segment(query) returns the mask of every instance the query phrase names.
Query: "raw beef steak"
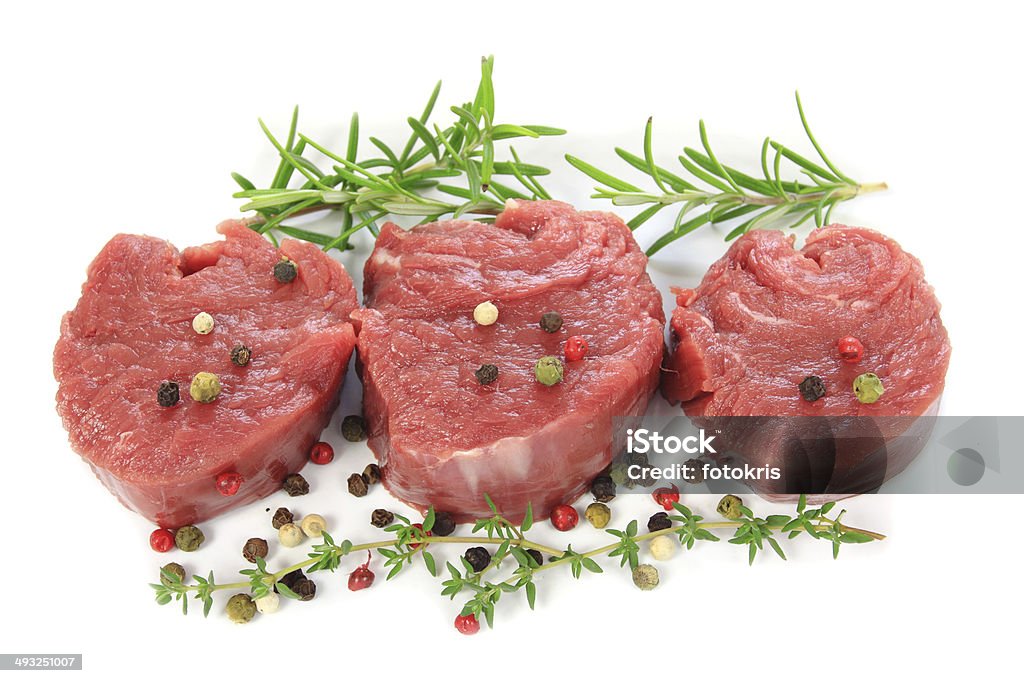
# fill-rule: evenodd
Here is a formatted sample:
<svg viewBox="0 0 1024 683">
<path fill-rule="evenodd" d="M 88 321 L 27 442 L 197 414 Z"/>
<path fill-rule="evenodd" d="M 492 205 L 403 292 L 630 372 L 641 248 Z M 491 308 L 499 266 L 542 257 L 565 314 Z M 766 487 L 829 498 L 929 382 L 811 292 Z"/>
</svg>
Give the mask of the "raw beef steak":
<svg viewBox="0 0 1024 683">
<path fill-rule="evenodd" d="M 390 223 L 383 228 L 364 273 L 365 307 L 352 316 L 360 322 L 359 355 L 364 386 L 364 413 L 369 423 L 370 445 L 382 464 L 384 482 L 393 494 L 420 509 L 433 505 L 465 521 L 488 513 L 484 495 L 489 493 L 505 516 L 519 521 L 531 502 L 537 519 L 546 517 L 554 505 L 574 500 L 610 461 L 621 444 L 614 443 L 612 417 L 642 415 L 657 384 L 664 348 L 664 317 L 660 296 L 646 273 L 646 259 L 626 225 L 613 214 L 577 211 L 562 202 L 510 202 L 492 225 L 460 220 L 418 226 L 407 232 Z M 539 383 L 533 369 L 539 357 L 562 357 L 565 340 L 574 335 L 585 337 L 590 349 L 584 360 L 565 363 L 564 381 L 551 387 Z M 489 300 L 499 309 L 498 323 L 485 327 L 474 322 L 474 307 Z M 565 322 L 555 334 L 539 328 L 542 314 L 557 311 Z M 482 385 L 474 374 L 483 364 L 495 364 L 500 371 L 495 382 Z"/>
<path fill-rule="evenodd" d="M 85 458 L 101 481 L 127 506 L 162 526 L 173 528 L 199 521 L 274 492 L 288 473 L 298 471 L 335 408 L 356 337 L 348 315 L 358 305 L 353 285 L 344 269 L 312 244 L 285 240 L 279 250 L 240 222 L 230 221 L 217 227 L 226 239 L 180 253 L 168 242 L 150 237 L 119 234 L 110 241 L 91 264 L 78 306 L 64 317 L 54 356 L 54 372 L 59 383 L 57 406 L 74 449 Z M 190 380 L 200 371 L 217 374 L 223 391 L 212 403 L 199 403 L 189 396 Z M 158 405 L 157 390 L 165 379 L 179 383 L 181 400 L 170 408 Z M 235 496 L 223 496 L 214 485 L 219 474 L 238 473 L 245 479 Z M 289 283 L 278 282 L 272 271 L 283 255 L 297 265 L 298 276 Z M 201 310 L 214 316 L 214 331 L 204 336 L 193 330 L 192 319 Z M 237 343 L 251 348 L 251 361 L 243 367 L 232 362 L 231 351 Z"/>
</svg>

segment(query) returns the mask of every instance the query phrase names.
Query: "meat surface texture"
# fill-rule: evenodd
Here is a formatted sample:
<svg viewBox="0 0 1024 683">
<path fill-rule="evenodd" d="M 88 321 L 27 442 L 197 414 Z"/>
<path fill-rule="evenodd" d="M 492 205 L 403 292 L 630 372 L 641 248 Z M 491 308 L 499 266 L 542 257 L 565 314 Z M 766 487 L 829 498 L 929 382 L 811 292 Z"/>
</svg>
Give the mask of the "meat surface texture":
<svg viewBox="0 0 1024 683">
<path fill-rule="evenodd" d="M 113 238 L 93 261 L 76 308 L 64 316 L 54 355 L 54 372 L 59 384 L 56 403 L 73 447 L 90 465 L 100 480 L 127 506 L 161 526 L 173 528 L 203 520 L 279 490 L 283 477 L 300 469 L 334 409 L 356 338 L 348 315 L 358 305 L 353 285 L 344 269 L 313 245 L 285 239 L 279 250 L 238 221 L 220 224 L 224 240 L 178 252 L 171 244 L 155 238 L 122 234 Z M 218 375 L 223 390 L 212 403 L 202 404 L 189 397 L 190 380 L 200 370 Z M 172 407 L 160 407 L 156 391 L 164 379 L 179 383 L 181 401 Z M 235 496 L 223 496 L 214 485 L 219 474 L 238 473 L 245 479 Z M 283 255 L 297 264 L 298 277 L 286 285 L 274 279 L 273 268 Z M 192 318 L 202 310 L 212 315 L 216 325 L 208 336 L 195 333 Z M 230 351 L 237 343 L 251 348 L 252 358 L 246 367 L 233 364 Z"/>
<path fill-rule="evenodd" d="M 664 317 L 660 296 L 646 273 L 646 259 L 625 223 L 609 213 L 579 213 L 563 202 L 510 202 L 492 225 L 458 220 L 418 226 L 408 232 L 390 223 L 383 228 L 364 272 L 364 308 L 353 315 L 360 323 L 359 354 L 364 386 L 364 414 L 369 423 L 370 443 L 382 466 L 384 483 L 393 494 L 419 509 L 432 505 L 464 521 L 489 514 L 484 495 L 489 494 L 503 514 L 518 522 L 531 502 L 535 519 L 546 518 L 554 505 L 574 500 L 622 447 L 614 442 L 613 417 L 641 415 L 657 385 L 664 348 Z M 563 357 L 564 342 L 572 334 L 586 338 L 590 350 L 582 361 L 566 362 L 563 382 L 545 387 L 535 378 L 534 365 L 544 355 Z M 473 309 L 483 301 L 492 301 L 500 311 L 496 325 L 475 324 Z M 483 364 L 496 364 L 500 373 L 494 383 L 482 386 L 473 373 Z M 557 311 L 565 322 L 557 333 L 544 332 L 539 325 L 541 315 Z"/>
</svg>

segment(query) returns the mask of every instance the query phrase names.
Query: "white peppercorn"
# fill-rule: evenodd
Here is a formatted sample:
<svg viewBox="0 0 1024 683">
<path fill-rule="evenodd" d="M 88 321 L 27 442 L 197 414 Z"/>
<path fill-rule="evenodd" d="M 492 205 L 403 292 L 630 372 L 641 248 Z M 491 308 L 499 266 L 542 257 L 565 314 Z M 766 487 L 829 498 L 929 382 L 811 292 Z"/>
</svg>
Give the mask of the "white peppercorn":
<svg viewBox="0 0 1024 683">
<path fill-rule="evenodd" d="M 322 537 L 323 533 L 327 527 L 325 519 L 321 515 L 315 514 L 310 514 L 303 517 L 300 524 L 301 529 L 304 534 L 309 537 Z"/>
<path fill-rule="evenodd" d="M 671 559 L 675 553 L 678 545 L 670 535 L 661 535 L 651 539 L 649 543 L 649 549 L 653 558 L 659 561 L 665 561 Z"/>
<path fill-rule="evenodd" d="M 281 526 L 278 532 L 280 544 L 286 547 L 295 547 L 301 544 L 306 537 L 300 527 L 292 523 L 288 523 Z"/>
</svg>

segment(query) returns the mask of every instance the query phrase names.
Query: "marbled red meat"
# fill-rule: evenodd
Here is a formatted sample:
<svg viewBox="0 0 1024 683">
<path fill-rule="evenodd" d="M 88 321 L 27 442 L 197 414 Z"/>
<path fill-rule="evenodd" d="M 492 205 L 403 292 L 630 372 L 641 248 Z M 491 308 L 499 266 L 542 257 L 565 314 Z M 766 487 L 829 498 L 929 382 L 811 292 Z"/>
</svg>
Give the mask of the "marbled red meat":
<svg viewBox="0 0 1024 683">
<path fill-rule="evenodd" d="M 483 494 L 489 494 L 506 516 L 519 520 L 530 502 L 538 519 L 546 517 L 554 505 L 575 499 L 610 461 L 620 446 L 613 434 L 613 417 L 642 415 L 657 384 L 664 347 L 664 318 L 660 296 L 646 273 L 646 259 L 625 223 L 610 213 L 580 212 L 561 202 L 511 202 L 493 225 L 461 220 L 424 225 L 405 231 L 390 223 L 383 228 L 364 270 L 365 307 L 353 315 L 360 323 L 359 353 L 371 446 L 382 464 L 384 483 L 394 495 L 421 509 L 431 504 L 464 520 L 488 513 Z M 590 347 L 584 360 L 566 363 L 564 381 L 554 386 L 543 386 L 534 376 L 534 363 L 544 355 L 562 356 L 567 337 L 584 336 Z M 488 299 L 497 305 L 500 317 L 492 327 L 475 324 L 473 308 Z M 557 333 L 543 332 L 537 321 L 548 310 L 560 313 L 565 323 Z M 497 365 L 500 373 L 494 384 L 480 385 L 473 373 L 484 363 Z"/>
<path fill-rule="evenodd" d="M 286 474 L 299 470 L 335 408 L 356 337 L 348 316 L 358 303 L 352 282 L 342 267 L 311 244 L 286 239 L 278 249 L 236 220 L 217 227 L 226 239 L 179 252 L 165 240 L 124 234 L 114 237 L 93 261 L 76 308 L 65 315 L 54 354 L 54 371 L 59 384 L 56 404 L 74 448 L 89 463 L 97 476 L 125 505 L 160 525 L 172 528 L 203 520 L 276 491 Z M 213 403 L 201 404 L 188 397 L 192 375 L 201 371 L 219 376 L 223 391 Z M 157 389 L 163 379 L 179 382 L 181 401 L 168 409 L 157 404 Z M 238 472 L 244 480 L 236 496 L 223 496 L 214 488 L 218 474 Z M 276 280 L 272 270 L 283 254 L 298 265 L 298 278 L 284 285 Z M 214 332 L 202 336 L 192 330 L 192 318 L 202 310 L 215 318 Z M 237 342 L 252 348 L 252 361 L 245 367 L 234 366 L 229 353 Z"/>
</svg>

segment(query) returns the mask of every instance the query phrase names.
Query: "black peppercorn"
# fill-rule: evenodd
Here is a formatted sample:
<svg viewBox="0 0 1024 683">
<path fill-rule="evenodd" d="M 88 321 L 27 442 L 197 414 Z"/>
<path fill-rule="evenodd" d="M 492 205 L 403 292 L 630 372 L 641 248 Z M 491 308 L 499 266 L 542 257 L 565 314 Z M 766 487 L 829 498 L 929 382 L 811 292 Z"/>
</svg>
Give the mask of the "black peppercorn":
<svg viewBox="0 0 1024 683">
<path fill-rule="evenodd" d="M 530 548 L 526 550 L 527 554 L 533 559 L 535 563 L 539 566 L 543 565 L 544 559 L 542 553 L 538 550 Z"/>
<path fill-rule="evenodd" d="M 799 385 L 799 391 L 802 398 L 808 402 L 812 402 L 816 401 L 824 396 L 826 392 L 825 384 L 820 377 L 812 375 L 805 378 Z"/>
<path fill-rule="evenodd" d="M 256 563 L 257 558 L 266 558 L 268 553 L 268 544 L 266 540 L 259 538 L 251 538 L 247 540 L 242 549 L 242 557 L 251 563 Z"/>
<path fill-rule="evenodd" d="M 616 497 L 616 487 L 614 482 L 610 476 L 605 475 L 601 475 L 592 480 L 591 492 L 595 499 L 599 502 L 605 503 L 610 501 Z"/>
<path fill-rule="evenodd" d="M 276 280 L 281 283 L 290 283 L 297 277 L 297 267 L 293 262 L 285 258 L 283 258 L 275 264 L 273 268 L 273 274 Z"/>
<path fill-rule="evenodd" d="M 343 418 L 341 428 L 342 434 L 345 439 L 350 442 L 358 442 L 363 440 L 366 435 L 366 422 L 360 415 L 349 415 Z"/>
<path fill-rule="evenodd" d="M 354 473 L 347 479 L 348 490 L 353 496 L 362 497 L 366 495 L 368 491 L 368 483 L 367 478 L 363 475 L 358 473 Z"/>
<path fill-rule="evenodd" d="M 285 479 L 282 486 L 284 491 L 290 496 L 294 497 L 309 494 L 309 484 L 301 474 L 294 473 L 288 475 Z"/>
<path fill-rule="evenodd" d="M 433 526 L 431 530 L 434 535 L 439 536 L 449 536 L 454 532 L 456 525 L 454 520 L 450 513 L 441 511 L 443 512 L 435 512 L 435 518 Z"/>
<path fill-rule="evenodd" d="M 499 372 L 497 366 L 492 364 L 484 364 L 474 373 L 476 378 L 481 385 L 488 385 L 496 381 Z"/>
<path fill-rule="evenodd" d="M 703 483 L 705 478 L 704 473 L 704 465 L 701 460 L 695 458 L 687 460 L 684 464 L 684 471 L 687 476 L 684 477 L 688 483 L 697 485 Z"/>
<path fill-rule="evenodd" d="M 470 547 L 465 553 L 464 558 L 475 572 L 481 572 L 490 564 L 491 556 L 489 552 L 485 547 Z"/>
<path fill-rule="evenodd" d="M 306 576 L 301 569 L 297 569 L 286 574 L 280 578 L 277 582 L 294 591 L 297 583 L 301 580 L 305 580 Z M 277 591 L 276 583 L 274 590 Z"/>
<path fill-rule="evenodd" d="M 650 516 L 647 526 L 649 532 L 653 532 L 672 527 L 672 521 L 668 518 L 668 514 L 665 512 L 660 512 Z"/>
<path fill-rule="evenodd" d="M 375 485 L 381 481 L 381 471 L 378 465 L 372 463 L 367 465 L 363 472 L 363 475 L 369 485 Z"/>
<path fill-rule="evenodd" d="M 162 381 L 157 392 L 157 402 L 162 407 L 173 407 L 180 399 L 179 386 L 177 382 L 169 381 Z"/>
<path fill-rule="evenodd" d="M 539 325 L 542 330 L 549 333 L 556 333 L 562 328 L 563 321 L 559 313 L 553 311 L 545 313 L 541 316 Z"/>
<path fill-rule="evenodd" d="M 233 364 L 240 367 L 247 366 L 251 359 L 251 349 L 242 344 L 237 344 L 232 349 L 230 353 L 230 357 Z"/>
<path fill-rule="evenodd" d="M 313 580 L 306 578 L 302 578 L 295 582 L 295 584 L 292 590 L 298 595 L 300 601 L 309 601 L 315 598 L 316 592 L 316 585 Z"/>
<path fill-rule="evenodd" d="M 286 508 L 282 507 L 276 510 L 272 518 L 272 524 L 274 529 L 280 529 L 283 525 L 294 522 L 294 516 L 292 512 Z"/>
<path fill-rule="evenodd" d="M 371 524 L 378 528 L 384 528 L 393 524 L 395 518 L 393 513 L 385 509 L 375 509 L 371 516 Z"/>
</svg>

